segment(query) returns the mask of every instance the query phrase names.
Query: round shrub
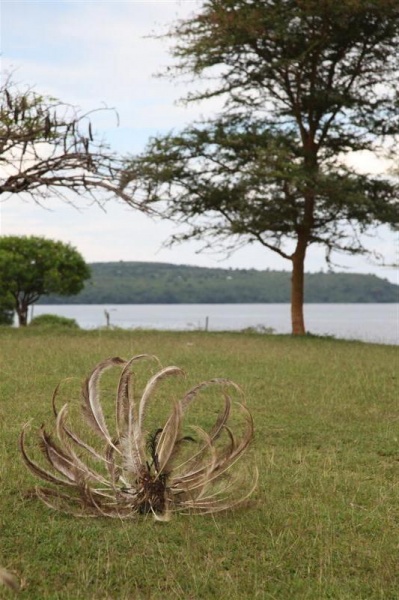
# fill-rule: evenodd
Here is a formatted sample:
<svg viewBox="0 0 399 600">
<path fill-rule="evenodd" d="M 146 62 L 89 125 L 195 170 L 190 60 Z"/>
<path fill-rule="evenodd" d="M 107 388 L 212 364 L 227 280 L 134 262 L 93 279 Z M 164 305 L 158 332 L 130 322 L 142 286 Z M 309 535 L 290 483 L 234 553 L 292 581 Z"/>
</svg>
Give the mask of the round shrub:
<svg viewBox="0 0 399 600">
<path fill-rule="evenodd" d="M 64 317 L 58 315 L 48 314 L 43 314 L 33 318 L 29 326 L 52 327 L 59 327 L 73 329 L 79 329 L 79 326 L 75 319 Z"/>
</svg>

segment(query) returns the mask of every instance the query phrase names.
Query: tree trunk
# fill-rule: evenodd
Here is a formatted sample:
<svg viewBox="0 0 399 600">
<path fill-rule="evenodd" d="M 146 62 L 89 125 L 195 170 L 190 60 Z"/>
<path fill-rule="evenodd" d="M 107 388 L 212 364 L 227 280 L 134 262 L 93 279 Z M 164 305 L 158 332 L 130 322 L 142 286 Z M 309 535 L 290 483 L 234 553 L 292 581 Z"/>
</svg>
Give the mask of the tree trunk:
<svg viewBox="0 0 399 600">
<path fill-rule="evenodd" d="M 19 304 L 16 308 L 16 310 L 18 317 L 19 325 L 20 327 L 27 326 L 28 314 L 28 304 L 27 306 Z"/>
<path fill-rule="evenodd" d="M 307 243 L 305 239 L 299 238 L 296 251 L 292 257 L 291 295 L 291 309 L 292 331 L 292 335 L 304 335 L 306 334 L 303 310 L 304 298 L 304 267 Z"/>
</svg>

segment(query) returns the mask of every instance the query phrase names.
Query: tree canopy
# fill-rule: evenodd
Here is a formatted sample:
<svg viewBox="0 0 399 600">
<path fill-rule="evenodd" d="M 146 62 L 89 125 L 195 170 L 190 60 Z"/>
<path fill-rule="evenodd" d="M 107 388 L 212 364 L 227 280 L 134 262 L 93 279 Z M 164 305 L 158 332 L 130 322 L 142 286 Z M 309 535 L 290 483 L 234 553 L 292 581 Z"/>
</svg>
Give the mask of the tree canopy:
<svg viewBox="0 0 399 600">
<path fill-rule="evenodd" d="M 307 250 L 312 243 L 324 246 L 329 260 L 332 252 L 368 253 L 361 234 L 380 224 L 397 225 L 398 180 L 391 176 L 362 175 L 345 159 L 354 153 L 368 151 L 391 157 L 397 156 L 399 95 L 397 85 L 399 70 L 399 4 L 394 0 L 253 0 L 206 0 L 197 14 L 187 20 L 179 22 L 169 34 L 175 42 L 172 52 L 177 60 L 173 73 L 188 73 L 209 83 L 187 97 L 188 102 L 220 96 L 224 101 L 223 114 L 188 127 L 183 131 L 153 138 L 141 155 L 129 158 L 121 186 L 143 196 L 143 205 L 160 204 L 166 217 L 183 221 L 188 227 L 175 241 L 196 238 L 213 247 L 217 241 L 232 246 L 255 241 L 292 262 L 292 329 L 294 334 L 303 334 L 304 268 Z"/>
<path fill-rule="evenodd" d="M 36 302 L 42 295 L 55 293 L 65 296 L 76 294 L 82 290 L 85 282 L 90 276 L 90 271 L 79 252 L 68 244 L 34 236 L 2 236 L 0 240 L 0 297 L 12 297 L 20 325 L 25 326 L 27 323 L 29 306 Z"/>
</svg>

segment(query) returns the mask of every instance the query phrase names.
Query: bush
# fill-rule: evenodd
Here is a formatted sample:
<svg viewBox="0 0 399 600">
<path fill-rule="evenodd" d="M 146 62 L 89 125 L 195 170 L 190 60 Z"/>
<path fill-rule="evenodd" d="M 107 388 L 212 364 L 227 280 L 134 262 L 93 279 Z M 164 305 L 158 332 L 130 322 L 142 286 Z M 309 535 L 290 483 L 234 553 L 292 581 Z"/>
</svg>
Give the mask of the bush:
<svg viewBox="0 0 399 600">
<path fill-rule="evenodd" d="M 8 297 L 0 297 L 0 325 L 13 325 L 14 319 L 14 306 L 12 298 Z"/>
<path fill-rule="evenodd" d="M 57 315 L 49 314 L 43 314 L 33 318 L 29 325 L 29 326 L 52 327 L 60 327 L 74 329 L 79 329 L 79 326 L 75 319 L 68 318 Z"/>
<path fill-rule="evenodd" d="M 259 324 L 255 326 L 251 326 L 241 329 L 240 332 L 250 334 L 265 334 L 270 335 L 275 333 L 275 329 L 273 327 L 269 327 L 261 324 Z"/>
</svg>

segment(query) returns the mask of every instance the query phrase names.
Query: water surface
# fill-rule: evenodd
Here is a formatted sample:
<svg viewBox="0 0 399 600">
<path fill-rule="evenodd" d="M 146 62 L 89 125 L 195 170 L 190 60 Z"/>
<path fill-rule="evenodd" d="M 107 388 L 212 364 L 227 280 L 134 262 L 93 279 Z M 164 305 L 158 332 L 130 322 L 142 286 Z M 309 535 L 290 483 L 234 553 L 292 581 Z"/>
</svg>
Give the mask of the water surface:
<svg viewBox="0 0 399 600">
<path fill-rule="evenodd" d="M 106 326 L 105 310 L 109 313 L 110 325 L 128 329 L 135 328 L 173 330 L 186 330 L 203 329 L 207 326 L 210 331 L 242 330 L 249 327 L 260 328 L 273 328 L 276 333 L 291 333 L 290 304 L 168 304 L 166 305 L 35 305 L 33 311 L 35 316 L 46 313 L 56 314 L 76 319 L 80 327 L 89 329 Z M 377 343 L 399 344 L 399 304 L 306 304 L 305 309 L 305 318 L 307 331 L 319 335 L 332 335 L 339 338 L 354 339 Z"/>
</svg>

